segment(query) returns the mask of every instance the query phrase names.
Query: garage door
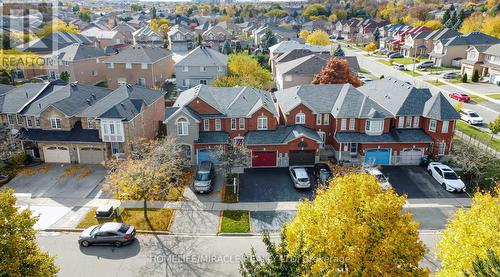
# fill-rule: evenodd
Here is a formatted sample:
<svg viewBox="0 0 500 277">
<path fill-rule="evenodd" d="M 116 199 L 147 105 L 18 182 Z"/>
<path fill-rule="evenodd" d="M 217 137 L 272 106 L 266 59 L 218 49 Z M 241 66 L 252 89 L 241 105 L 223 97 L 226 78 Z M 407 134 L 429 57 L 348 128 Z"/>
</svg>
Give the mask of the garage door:
<svg viewBox="0 0 500 277">
<path fill-rule="evenodd" d="M 220 164 L 220 162 L 217 158 L 217 155 L 215 154 L 215 150 L 211 149 L 198 149 L 197 154 L 197 160 L 198 164 L 199 164 L 204 161 L 211 161 L 215 164 Z"/>
<path fill-rule="evenodd" d="M 390 159 L 391 155 L 390 153 L 390 149 L 369 149 L 365 151 L 365 163 L 370 164 L 385 165 L 389 165 L 390 163 Z"/>
<path fill-rule="evenodd" d="M 277 152 L 275 151 L 253 151 L 252 154 L 252 167 L 275 167 L 277 164 Z"/>
<path fill-rule="evenodd" d="M 290 151 L 289 154 L 289 164 L 292 165 L 314 165 L 315 161 L 315 152 L 314 150 L 306 151 L 302 151 L 298 150 L 300 151 Z"/>
<path fill-rule="evenodd" d="M 404 165 L 419 165 L 422 157 L 423 155 L 423 150 L 419 148 L 411 148 L 407 149 L 404 149 L 404 150 L 400 152 L 400 159 L 399 164 Z"/>
<path fill-rule="evenodd" d="M 81 147 L 83 148 L 79 148 L 79 162 L 85 164 L 99 164 L 103 162 L 104 160 L 104 153 L 102 149 L 93 147 Z"/>
<path fill-rule="evenodd" d="M 46 163 L 70 163 L 70 157 L 69 148 L 65 147 L 57 147 L 53 146 L 55 147 L 47 147 L 43 148 L 44 155 L 44 159 Z"/>
</svg>

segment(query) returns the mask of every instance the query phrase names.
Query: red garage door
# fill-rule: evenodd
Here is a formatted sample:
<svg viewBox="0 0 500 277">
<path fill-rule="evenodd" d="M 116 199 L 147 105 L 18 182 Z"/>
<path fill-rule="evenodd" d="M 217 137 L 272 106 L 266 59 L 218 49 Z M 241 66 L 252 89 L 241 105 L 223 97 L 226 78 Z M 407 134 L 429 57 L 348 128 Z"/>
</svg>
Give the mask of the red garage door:
<svg viewBox="0 0 500 277">
<path fill-rule="evenodd" d="M 252 167 L 275 167 L 277 164 L 277 156 L 276 151 L 253 151 L 252 154 Z"/>
</svg>

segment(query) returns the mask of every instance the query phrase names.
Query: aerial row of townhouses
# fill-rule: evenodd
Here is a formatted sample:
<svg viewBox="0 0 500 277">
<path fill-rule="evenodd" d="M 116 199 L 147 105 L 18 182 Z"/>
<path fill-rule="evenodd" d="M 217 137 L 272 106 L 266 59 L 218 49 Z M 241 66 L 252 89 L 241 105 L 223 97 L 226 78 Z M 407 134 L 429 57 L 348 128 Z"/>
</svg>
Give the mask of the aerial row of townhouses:
<svg viewBox="0 0 500 277">
<path fill-rule="evenodd" d="M 0 122 L 21 140 L 23 149 L 30 155 L 46 162 L 79 163 L 100 163 L 114 157 L 122 158 L 130 154 L 132 142 L 138 138 L 152 139 L 164 134 L 176 137 L 193 164 L 214 159 L 213 148 L 233 140 L 242 142 L 250 149 L 252 167 L 274 167 L 298 164 L 313 164 L 326 157 L 334 157 L 337 161 L 358 163 L 369 162 L 380 164 L 418 164 L 422 156 L 447 156 L 452 146 L 452 139 L 458 114 L 442 94 L 432 95 L 428 89 L 421 89 L 391 78 L 373 81 L 357 88 L 350 85 L 309 85 L 315 76 L 330 58 L 331 47 L 308 45 L 298 35 L 299 30 L 280 27 L 282 22 L 311 31 L 320 29 L 330 33 L 333 40 L 341 37 L 349 42 L 362 44 L 371 41 L 376 30 L 380 33 L 380 47 L 411 57 L 418 56 L 429 57 L 439 66 L 458 66 L 466 73 L 476 70 L 491 82 L 500 81 L 500 40 L 481 33 L 462 34 L 446 28 L 432 31 L 422 27 L 411 27 L 370 20 L 351 19 L 332 22 L 288 16 L 280 19 L 253 18 L 241 23 L 221 22 L 217 24 L 199 17 L 196 22 L 185 16 L 164 17 L 175 23 L 168 31 L 169 50 L 164 47 L 164 35 L 150 27 L 148 15 L 136 14 L 129 21 L 112 24 L 106 16 L 87 25 L 70 18 L 66 22 L 80 26 L 81 34 L 58 32 L 19 46 L 17 50 L 38 53 L 54 66 L 42 70 L 37 68 L 20 69 L 15 76 L 18 81 L 39 80 L 43 82 L 0 87 Z M 231 49 L 248 48 L 255 53 L 268 29 L 275 34 L 279 43 L 269 48 L 269 60 L 276 91 L 269 92 L 250 87 L 217 88 L 209 85 L 219 76 L 227 74 L 228 57 L 223 50 L 228 44 Z M 166 103 L 163 84 L 173 80 L 179 93 Z M 361 70 L 355 57 L 341 57 L 347 60 L 353 75 Z M 69 72 L 68 83 L 59 80 L 62 72 Z"/>
</svg>

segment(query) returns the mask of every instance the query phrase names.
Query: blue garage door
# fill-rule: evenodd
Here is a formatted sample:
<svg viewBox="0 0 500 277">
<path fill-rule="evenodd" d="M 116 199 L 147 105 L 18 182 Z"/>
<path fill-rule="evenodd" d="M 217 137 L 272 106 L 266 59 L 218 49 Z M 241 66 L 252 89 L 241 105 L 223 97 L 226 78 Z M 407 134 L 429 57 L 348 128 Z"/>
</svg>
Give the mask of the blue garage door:
<svg viewBox="0 0 500 277">
<path fill-rule="evenodd" d="M 197 160 L 198 164 L 199 164 L 204 161 L 211 161 L 215 164 L 219 164 L 220 162 L 217 158 L 215 154 L 214 155 L 214 150 L 210 149 L 198 149 L 197 154 Z"/>
<path fill-rule="evenodd" d="M 367 149 L 365 153 L 365 163 L 370 164 L 385 165 L 389 165 L 390 163 L 390 149 Z"/>
</svg>

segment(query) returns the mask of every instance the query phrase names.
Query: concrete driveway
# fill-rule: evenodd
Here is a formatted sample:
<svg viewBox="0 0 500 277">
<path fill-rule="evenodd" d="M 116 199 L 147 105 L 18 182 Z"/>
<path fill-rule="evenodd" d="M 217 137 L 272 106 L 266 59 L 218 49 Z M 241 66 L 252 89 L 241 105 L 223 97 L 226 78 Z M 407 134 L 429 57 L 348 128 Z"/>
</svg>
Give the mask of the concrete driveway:
<svg viewBox="0 0 500 277">
<path fill-rule="evenodd" d="M 284 224 L 290 222 L 296 216 L 296 211 L 251 211 L 250 214 L 251 232 L 256 233 L 261 233 L 265 231 L 272 233 L 277 233 L 281 232 Z"/>
<path fill-rule="evenodd" d="M 389 166 L 381 169 L 385 176 L 389 177 L 389 181 L 397 193 L 402 194 L 407 194 L 409 199 L 416 198 L 468 198 L 469 196 L 465 193 L 450 193 L 443 189 L 439 184 L 431 175 L 427 173 L 426 168 L 418 166 Z"/>
<path fill-rule="evenodd" d="M 99 189 L 101 183 L 104 179 L 106 171 L 101 165 L 87 165 L 81 166 L 69 164 L 51 164 L 48 170 L 41 170 L 34 175 L 20 174 L 10 181 L 6 186 L 14 189 L 16 193 L 29 194 L 33 197 L 62 198 L 76 198 L 80 199 L 89 197 L 94 191 Z M 36 172 L 36 167 L 32 170 Z"/>
<path fill-rule="evenodd" d="M 289 174 L 288 168 L 248 168 L 240 178 L 240 187 L 239 198 L 240 202 L 267 202 L 290 201 L 297 201 L 303 198 L 307 198 L 312 199 L 315 188 L 314 181 L 311 188 L 302 190 L 297 189 L 294 187 Z M 312 174 L 308 173 L 311 179 Z"/>
</svg>

